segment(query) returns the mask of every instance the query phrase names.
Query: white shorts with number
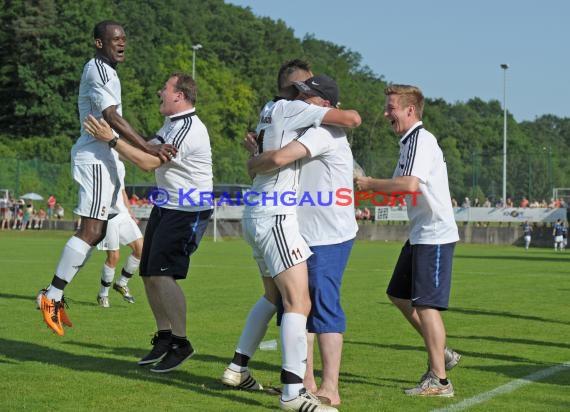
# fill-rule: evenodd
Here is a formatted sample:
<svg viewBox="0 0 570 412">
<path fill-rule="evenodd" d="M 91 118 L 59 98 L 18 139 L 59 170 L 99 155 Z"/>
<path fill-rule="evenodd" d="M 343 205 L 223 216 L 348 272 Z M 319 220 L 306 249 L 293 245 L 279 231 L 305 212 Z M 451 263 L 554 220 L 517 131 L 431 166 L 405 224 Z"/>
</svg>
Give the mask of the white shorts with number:
<svg viewBox="0 0 570 412">
<path fill-rule="evenodd" d="M 128 213 L 120 213 L 108 221 L 106 236 L 97 246 L 98 250 L 119 250 L 120 245 L 127 245 L 138 239 L 142 238 L 143 236 L 137 224 Z"/>
<path fill-rule="evenodd" d="M 120 196 L 120 182 L 115 164 L 107 162 L 96 164 L 72 164 L 72 174 L 74 179 L 80 186 L 79 193 L 78 206 L 74 209 L 74 213 L 79 216 L 92 218 L 100 220 L 108 220 L 108 215 L 118 213 L 116 206 L 117 199 L 123 200 Z"/>
<path fill-rule="evenodd" d="M 274 277 L 293 266 L 307 260 L 312 254 L 311 250 L 299 232 L 297 217 L 296 214 L 280 215 L 258 218 L 243 218 L 245 240 L 249 243 L 253 250 L 253 256 L 256 261 L 263 276 L 269 277 Z"/>
</svg>

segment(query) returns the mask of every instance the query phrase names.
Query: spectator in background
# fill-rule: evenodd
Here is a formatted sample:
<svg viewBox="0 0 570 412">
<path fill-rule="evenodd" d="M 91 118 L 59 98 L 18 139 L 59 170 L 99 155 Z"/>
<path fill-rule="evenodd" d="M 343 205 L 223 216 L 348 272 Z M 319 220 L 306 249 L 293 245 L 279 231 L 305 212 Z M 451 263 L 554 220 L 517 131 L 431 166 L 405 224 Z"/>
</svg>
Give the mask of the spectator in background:
<svg viewBox="0 0 570 412">
<path fill-rule="evenodd" d="M 355 216 L 356 220 L 362 220 L 363 218 L 363 211 L 361 209 L 357 208 L 355 208 Z"/>
<path fill-rule="evenodd" d="M 557 207 L 564 208 L 566 207 L 566 203 L 563 198 L 559 198 L 559 206 Z"/>
<path fill-rule="evenodd" d="M 40 230 L 43 226 L 43 223 L 47 217 L 47 215 L 46 211 L 42 208 L 40 208 L 37 213 L 34 220 L 33 224 L 34 229 Z"/>
<path fill-rule="evenodd" d="M 513 208 L 514 206 L 514 204 L 511 198 L 509 197 L 507 198 L 506 207 L 509 208 Z"/>
<path fill-rule="evenodd" d="M 548 208 L 548 204 L 544 198 L 543 198 L 540 203 L 539 206 L 541 208 Z"/>
<path fill-rule="evenodd" d="M 519 207 L 524 208 L 530 207 L 529 206 L 529 202 L 527 198 L 523 196 L 523 197 L 519 205 Z"/>
<path fill-rule="evenodd" d="M 498 198 L 500 199 L 495 203 L 495 207 L 497 208 L 501 208 L 504 207 L 504 203 L 502 198 Z"/>
<path fill-rule="evenodd" d="M 370 209 L 367 207 L 365 207 L 362 212 L 362 219 L 365 220 L 370 220 L 372 219 L 372 215 Z"/>
<path fill-rule="evenodd" d="M 64 208 L 60 205 L 62 204 L 56 204 L 56 205 L 54 209 L 55 216 L 57 219 L 58 220 L 62 220 L 64 217 Z"/>
<path fill-rule="evenodd" d="M 47 217 L 50 221 L 52 219 L 54 215 L 54 211 L 56 203 L 57 203 L 56 198 L 52 195 L 54 194 L 50 194 L 47 200 Z"/>
<path fill-rule="evenodd" d="M 531 242 L 532 228 L 528 221 L 525 221 L 522 226 L 523 230 L 523 235 L 525 243 L 525 249 L 528 250 Z"/>
<path fill-rule="evenodd" d="M 492 205 L 490 200 L 489 197 L 486 197 L 484 202 L 482 206 L 488 208 L 492 206 L 490 205 Z"/>
<path fill-rule="evenodd" d="M 471 205 L 470 199 L 467 197 L 466 196 L 462 204 L 462 208 L 469 208 Z"/>
<path fill-rule="evenodd" d="M 531 208 L 539 208 L 540 206 L 539 202 L 536 199 L 532 201 L 529 206 Z"/>
<path fill-rule="evenodd" d="M 474 199 L 473 206 L 476 207 L 480 207 L 480 205 L 481 207 L 480 202 L 478 197 Z"/>
<path fill-rule="evenodd" d="M 565 226 L 563 221 L 560 219 L 558 219 L 555 224 L 553 229 L 554 245 L 554 251 L 558 251 L 558 250 L 562 251 L 564 250 L 563 239 L 563 235 Z"/>
<path fill-rule="evenodd" d="M 452 208 L 456 208 L 458 207 L 458 203 L 456 199 L 454 198 L 456 197 L 452 197 L 451 202 L 452 200 Z"/>
<path fill-rule="evenodd" d="M 31 222 L 34 209 L 33 208 L 32 204 L 27 204 L 23 211 L 23 215 L 20 228 L 22 231 L 28 228 L 29 225 L 31 229 Z"/>
</svg>

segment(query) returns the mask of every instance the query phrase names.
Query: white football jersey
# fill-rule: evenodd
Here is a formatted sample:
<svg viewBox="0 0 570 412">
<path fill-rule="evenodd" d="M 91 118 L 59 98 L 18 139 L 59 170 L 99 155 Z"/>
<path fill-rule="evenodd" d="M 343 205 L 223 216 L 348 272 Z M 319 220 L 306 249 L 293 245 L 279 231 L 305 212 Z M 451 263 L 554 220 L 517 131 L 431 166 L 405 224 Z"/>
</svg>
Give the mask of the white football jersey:
<svg viewBox="0 0 570 412">
<path fill-rule="evenodd" d="M 419 190 L 421 194 L 415 196 L 417 205 L 413 205 L 411 195 L 406 196 L 407 213 L 410 221 L 410 244 L 444 244 L 459 241 L 458 231 L 451 202 L 445 158 L 434 135 L 423 128 L 422 122 L 418 122 L 400 139 L 400 157 L 393 176 L 416 176 L 420 181 Z"/>
<path fill-rule="evenodd" d="M 195 108 L 166 118 L 163 126 L 157 133 L 157 138 L 163 143 L 171 144 L 178 149 L 177 155 L 168 162 L 159 167 L 155 171 L 157 187 L 164 190 L 168 193 L 168 202 L 160 207 L 171 209 L 194 212 L 204 210 L 212 209 L 213 195 L 213 185 L 212 156 L 209 135 L 206 127 L 196 114 Z"/>
<path fill-rule="evenodd" d="M 312 105 L 300 100 L 287 101 L 283 99 L 281 100 L 268 102 L 261 112 L 260 117 L 260 122 L 256 130 L 260 152 L 267 150 L 276 150 L 284 146 L 297 137 L 301 131 L 308 127 L 316 127 L 320 125 L 322 120 L 329 108 Z M 270 172 L 257 174 L 253 181 L 252 187 L 245 201 L 244 217 L 257 217 L 281 214 L 291 214 L 296 212 L 296 193 L 298 189 L 298 183 L 299 161 L 287 166 Z"/>
<path fill-rule="evenodd" d="M 107 143 L 96 139 L 87 133 L 84 128 L 83 122 L 89 114 L 101 119 L 103 110 L 111 106 L 116 106 L 118 114 L 122 115 L 121 90 L 121 85 L 116 70 L 100 58 L 97 57 L 90 60 L 84 67 L 80 83 L 78 100 L 79 118 L 81 126 L 81 135 L 72 148 L 72 154 L 75 164 L 96 164 L 101 163 L 101 159 L 104 158 L 111 160 L 113 156 Z"/>
</svg>

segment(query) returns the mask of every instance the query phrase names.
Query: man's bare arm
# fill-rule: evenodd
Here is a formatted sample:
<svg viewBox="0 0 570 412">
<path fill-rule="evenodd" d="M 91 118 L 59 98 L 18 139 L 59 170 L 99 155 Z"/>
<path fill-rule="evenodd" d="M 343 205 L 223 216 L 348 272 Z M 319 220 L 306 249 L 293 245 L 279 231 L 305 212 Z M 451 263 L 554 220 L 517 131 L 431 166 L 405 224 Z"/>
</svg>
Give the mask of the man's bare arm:
<svg viewBox="0 0 570 412">
<path fill-rule="evenodd" d="M 123 138 L 130 142 L 134 146 L 152 155 L 159 157 L 162 162 L 166 162 L 170 160 L 169 155 L 171 152 L 174 156 L 177 152 L 177 149 L 173 146 L 169 144 L 157 145 L 148 144 L 145 139 L 136 132 L 132 127 L 117 111 L 115 106 L 110 106 L 103 110 L 103 117 L 108 124 Z"/>
<path fill-rule="evenodd" d="M 248 162 L 248 171 L 250 175 L 260 173 L 271 171 L 279 168 L 310 155 L 309 150 L 301 143 L 295 140 L 289 143 L 285 146 L 277 150 L 267 151 L 257 156 L 250 158 Z"/>
<path fill-rule="evenodd" d="M 123 157 L 127 159 L 145 171 L 151 171 L 161 166 L 162 162 L 160 158 L 151 154 L 145 152 L 121 139 L 118 139 L 114 148 Z M 90 114 L 84 122 L 85 130 L 100 141 L 109 142 L 114 139 L 113 131 L 108 123 L 103 119 L 98 120 Z"/>
</svg>

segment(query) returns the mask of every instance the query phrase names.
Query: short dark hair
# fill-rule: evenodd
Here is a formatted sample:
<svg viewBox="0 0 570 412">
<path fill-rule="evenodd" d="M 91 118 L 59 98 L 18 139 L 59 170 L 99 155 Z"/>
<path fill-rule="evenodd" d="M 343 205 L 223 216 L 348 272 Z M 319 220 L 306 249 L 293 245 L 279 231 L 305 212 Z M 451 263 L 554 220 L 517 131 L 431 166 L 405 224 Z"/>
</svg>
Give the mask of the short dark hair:
<svg viewBox="0 0 570 412">
<path fill-rule="evenodd" d="M 290 74 L 298 70 L 302 70 L 310 73 L 311 71 L 310 65 L 308 62 L 298 59 L 294 59 L 286 62 L 281 66 L 278 73 L 277 84 L 277 89 L 279 90 L 283 89 L 282 85 Z"/>
<path fill-rule="evenodd" d="M 197 92 L 197 88 L 196 83 L 192 77 L 192 76 L 182 72 L 174 72 L 170 74 L 170 78 L 176 77 L 177 79 L 175 86 L 176 90 L 182 92 L 186 100 L 190 101 L 194 106 L 196 102 Z"/>
<path fill-rule="evenodd" d="M 94 26 L 93 33 L 94 39 L 102 39 L 104 36 L 108 27 L 111 26 L 117 26 L 121 27 L 123 26 L 119 23 L 115 21 L 111 20 L 105 20 L 98 23 Z"/>
</svg>

